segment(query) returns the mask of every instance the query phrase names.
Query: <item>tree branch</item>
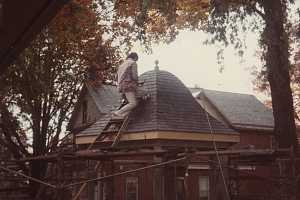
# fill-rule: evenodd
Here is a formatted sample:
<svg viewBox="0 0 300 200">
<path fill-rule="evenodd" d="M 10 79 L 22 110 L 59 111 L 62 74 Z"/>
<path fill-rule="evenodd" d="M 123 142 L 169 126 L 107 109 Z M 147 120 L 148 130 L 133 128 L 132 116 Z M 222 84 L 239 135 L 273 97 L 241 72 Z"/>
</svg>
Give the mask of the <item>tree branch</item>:
<svg viewBox="0 0 300 200">
<path fill-rule="evenodd" d="M 265 21 L 266 17 L 265 14 L 261 11 L 257 9 L 258 8 L 254 5 L 251 5 L 251 7 L 258 15 L 262 17 L 262 19 L 264 19 Z"/>
</svg>

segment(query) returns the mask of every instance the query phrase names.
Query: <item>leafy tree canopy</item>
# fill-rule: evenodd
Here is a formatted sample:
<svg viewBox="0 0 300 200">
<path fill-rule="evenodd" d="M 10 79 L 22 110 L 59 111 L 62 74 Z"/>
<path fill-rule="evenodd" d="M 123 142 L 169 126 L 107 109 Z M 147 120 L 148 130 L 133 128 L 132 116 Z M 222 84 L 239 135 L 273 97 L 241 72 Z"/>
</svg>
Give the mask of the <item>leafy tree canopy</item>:
<svg viewBox="0 0 300 200">
<path fill-rule="evenodd" d="M 288 147 L 293 146 L 296 150 L 297 144 L 295 129 L 294 112 L 289 72 L 291 65 L 289 59 L 290 50 L 289 47 L 289 33 L 290 25 L 287 18 L 288 8 L 295 1 L 291 0 L 211 0 L 210 2 L 203 0 L 169 0 L 165 1 L 145 0 L 135 0 L 131 1 L 115 1 L 114 8 L 117 16 L 124 18 L 124 22 L 131 23 L 128 27 L 134 32 L 137 33 L 136 38 L 141 39 L 146 46 L 151 46 L 150 41 L 160 41 L 169 42 L 173 41 L 180 29 L 201 30 L 205 31 L 211 34 L 211 38 L 208 43 L 221 42 L 225 47 L 229 44 L 233 44 L 241 56 L 243 54 L 244 40 L 240 33 L 245 33 L 249 31 L 258 31 L 260 38 L 260 43 L 262 51 L 261 58 L 265 65 L 267 79 L 270 85 L 272 100 L 272 105 L 275 124 L 275 131 L 276 137 L 279 147 Z M 218 56 L 222 57 L 222 53 Z"/>
</svg>

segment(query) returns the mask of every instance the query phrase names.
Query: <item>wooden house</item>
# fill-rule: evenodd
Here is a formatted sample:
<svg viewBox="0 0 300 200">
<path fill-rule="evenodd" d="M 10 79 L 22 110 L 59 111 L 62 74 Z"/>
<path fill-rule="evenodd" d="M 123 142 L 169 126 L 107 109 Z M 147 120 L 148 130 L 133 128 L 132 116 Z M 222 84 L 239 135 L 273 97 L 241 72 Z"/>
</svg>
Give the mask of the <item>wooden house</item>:
<svg viewBox="0 0 300 200">
<path fill-rule="evenodd" d="M 138 107 L 130 114 L 128 125 L 115 149 L 118 151 L 132 151 L 137 152 L 158 151 L 157 155 L 132 156 L 125 159 L 128 164 L 131 160 L 133 164 L 129 165 L 122 164 L 122 162 L 111 158 L 111 164 L 106 164 L 100 173 L 105 174 L 116 173 L 120 171 L 144 166 L 143 162 L 146 163 L 155 163 L 176 158 L 178 153 L 213 149 L 213 140 L 217 144 L 218 148 L 225 149 L 239 142 L 239 134 L 221 122 L 207 114 L 197 102 L 190 92 L 179 79 L 169 72 L 163 71 L 157 69 L 145 73 L 140 76 L 140 80 L 144 82 L 144 89 L 147 90 L 151 97 L 147 100 L 139 103 Z M 205 161 L 201 162 L 196 160 L 189 163 L 181 162 L 177 166 L 169 165 L 154 169 L 124 176 L 114 178 L 112 184 L 116 187 L 107 187 L 103 185 L 95 189 L 94 196 L 98 195 L 99 199 L 161 199 L 182 198 L 188 194 L 190 199 L 197 199 L 201 197 L 203 199 L 213 198 L 213 195 L 218 193 L 210 192 L 211 186 L 215 184 L 210 177 L 210 167 Z M 74 112 L 69 128 L 75 132 L 75 143 L 82 149 L 90 144 L 99 134 L 105 114 L 119 104 L 119 95 L 113 86 L 102 85 L 98 88 L 93 88 L 87 85 L 84 89 L 78 104 Z M 95 148 L 104 150 L 112 144 L 116 131 L 111 127 L 107 127 L 103 131 L 103 139 L 98 141 Z M 185 187 L 189 187 L 192 192 L 187 192 Z M 87 124 L 91 125 L 84 129 Z M 114 191 L 105 191 L 109 189 Z M 188 172 L 189 176 L 185 176 Z M 113 167 L 107 165 L 114 165 Z"/>
<path fill-rule="evenodd" d="M 214 117 L 227 125 L 233 129 L 240 133 L 240 142 L 238 146 L 240 148 L 252 147 L 253 148 L 271 148 L 275 145 L 273 137 L 274 122 L 273 117 L 272 110 L 268 108 L 262 103 L 253 95 L 236 93 L 217 91 L 210 90 L 204 89 L 194 88 L 192 90 L 195 97 L 201 106 Z"/>
<path fill-rule="evenodd" d="M 232 147 L 234 149 L 245 149 L 254 150 L 258 149 L 262 150 L 266 149 L 271 150 L 276 148 L 273 131 L 274 127 L 274 123 L 272 111 L 263 104 L 253 95 L 218 91 L 196 88 L 192 88 L 191 91 L 201 106 L 214 117 L 229 126 L 240 134 L 240 142 Z M 272 194 L 274 189 L 274 183 L 267 180 L 272 178 L 278 172 L 273 166 L 258 164 L 254 162 L 248 162 L 244 164 L 241 163 L 236 166 L 237 171 L 232 173 L 239 176 L 239 180 L 234 180 L 234 184 L 238 187 L 238 195 L 240 199 L 258 199 L 263 197 L 267 198 L 269 194 Z"/>
<path fill-rule="evenodd" d="M 253 96 L 247 95 L 204 90 L 190 91 L 177 77 L 170 73 L 157 68 L 140 75 L 139 80 L 144 82 L 143 89 L 150 93 L 150 98 L 139 102 L 138 106 L 129 115 L 127 125 L 121 133 L 117 144 L 112 146 L 120 129 L 120 123 L 108 123 L 109 113 L 120 105 L 120 96 L 115 86 L 109 85 L 93 86 L 86 84 L 83 89 L 69 124 L 69 129 L 74 135 L 74 141 L 78 150 L 88 149 L 99 152 L 105 159 L 101 161 L 91 161 L 88 165 L 79 165 L 77 169 L 82 169 L 82 176 L 97 177 L 105 177 L 109 175 L 114 175 L 109 178 L 96 182 L 90 183 L 80 195 L 80 199 L 149 200 L 165 200 L 174 199 L 203 200 L 226 199 L 238 195 L 234 193 L 247 192 L 249 187 L 251 193 L 259 189 L 251 182 L 238 182 L 230 178 L 232 173 L 227 166 L 231 166 L 229 156 L 218 156 L 218 151 L 230 151 L 236 149 L 262 148 L 269 149 L 273 148 L 272 139 L 273 121 L 271 112 Z M 233 172 L 240 174 L 239 170 L 255 171 L 256 175 L 269 172 L 264 168 L 238 164 Z M 73 195 L 79 194 L 79 188 L 74 188 Z M 105 156 L 105 152 L 114 152 L 113 156 Z M 232 193 L 228 188 L 237 187 Z"/>
</svg>

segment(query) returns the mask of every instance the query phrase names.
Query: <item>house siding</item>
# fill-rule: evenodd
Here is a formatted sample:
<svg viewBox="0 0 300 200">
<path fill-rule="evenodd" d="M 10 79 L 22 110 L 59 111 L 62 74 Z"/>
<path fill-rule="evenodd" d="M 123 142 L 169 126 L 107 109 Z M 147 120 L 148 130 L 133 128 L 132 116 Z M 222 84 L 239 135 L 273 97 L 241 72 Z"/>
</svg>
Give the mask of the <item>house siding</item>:
<svg viewBox="0 0 300 200">
<path fill-rule="evenodd" d="M 218 149 L 226 149 L 235 143 L 231 148 L 242 149 L 268 149 L 272 147 L 272 134 L 261 130 L 237 129 L 235 131 L 224 125 L 233 126 L 222 112 L 205 97 L 197 99 L 198 103 L 194 99 L 186 90 L 180 82 L 171 77 L 169 73 L 159 71 L 159 70 L 144 74 L 145 84 L 149 89 L 151 96 L 149 100 L 142 103 L 131 113 L 128 129 L 124 131 L 117 150 L 130 150 L 134 149 L 138 151 L 142 149 L 162 149 L 171 150 L 168 154 L 152 156 L 135 156 L 118 158 L 112 157 L 102 161 L 99 173 L 103 176 L 136 169 L 154 164 L 158 161 L 171 160 L 179 157 L 175 150 L 189 152 L 205 150 L 213 150 L 213 142 L 209 140 L 200 144 L 200 141 L 194 141 L 178 137 L 179 131 L 186 137 L 193 132 L 204 133 L 211 135 L 211 127 L 208 118 L 216 124 L 212 128 L 215 132 L 220 125 L 224 133 L 237 135 L 241 139 L 229 142 L 215 140 Z M 253 170 L 248 162 L 246 166 L 241 166 L 241 162 L 235 162 L 232 155 L 221 155 L 217 158 L 214 151 L 212 156 L 200 156 L 180 162 L 127 174 L 120 175 L 104 180 L 102 185 L 107 185 L 106 198 L 99 198 L 99 200 L 126 200 L 126 177 L 134 177 L 138 179 L 138 200 L 176 200 L 176 188 L 177 180 L 184 181 L 185 195 L 185 200 L 199 200 L 199 176 L 209 177 L 209 200 L 224 200 L 229 198 L 225 186 L 229 187 L 232 181 L 236 181 L 239 186 L 238 196 L 259 196 L 264 195 L 265 188 L 269 191 L 274 190 L 273 186 L 260 177 L 271 177 L 273 169 L 266 166 L 256 166 Z M 87 103 L 88 122 L 95 120 L 101 115 L 91 96 L 87 95 L 83 98 Z M 100 149 L 111 142 L 108 136 L 96 144 Z M 82 106 L 76 120 L 78 126 L 82 125 Z M 92 190 L 83 199 L 95 200 Z M 160 137 L 154 138 L 159 134 L 154 131 L 164 131 L 165 136 L 160 132 Z M 239 180 L 232 179 L 233 175 L 238 175 Z M 125 164 L 120 164 L 117 159 L 122 159 Z M 219 162 L 224 166 L 221 173 Z M 154 136 L 151 140 L 144 136 Z M 252 175 L 249 179 L 244 173 Z M 143 164 L 138 161 L 150 161 Z M 194 139 L 202 139 L 196 135 Z M 204 110 L 208 112 L 212 117 L 206 114 Z M 197 111 L 199 115 L 193 116 Z M 237 160 L 241 157 L 235 156 Z M 223 130 L 230 130 L 228 133 Z M 201 128 L 199 132 L 198 126 Z"/>
<path fill-rule="evenodd" d="M 162 173 L 161 182 L 162 200 L 172 200 L 176 199 L 176 178 L 179 178 L 183 180 L 185 184 L 185 191 L 183 195 L 185 200 L 199 200 L 199 177 L 202 176 L 209 177 L 209 200 L 223 200 L 227 199 L 226 195 L 224 192 L 224 186 L 220 174 L 218 173 L 218 169 L 212 166 L 207 169 L 189 169 L 186 172 L 186 166 L 183 162 L 175 163 L 155 168 L 152 168 L 136 172 L 113 177 L 102 181 L 98 186 L 99 192 L 104 190 L 100 187 L 106 184 L 110 189 L 104 192 L 106 195 L 106 199 L 113 200 L 126 200 L 126 177 L 138 177 L 138 200 L 157 200 L 159 195 L 154 191 L 157 183 L 157 169 Z M 100 174 L 105 175 L 114 174 L 147 166 L 151 165 L 151 161 L 158 160 L 151 156 L 140 156 L 138 157 L 123 157 L 122 160 L 140 160 L 149 161 L 149 164 L 130 164 L 114 163 L 112 161 L 105 161 L 104 165 L 93 174 Z M 95 189 L 96 182 L 87 187 L 80 197 L 81 200 L 104 200 L 102 191 L 98 198 L 94 195 L 93 187 Z M 200 161 L 199 158 L 192 161 L 193 162 Z M 208 159 L 208 157 L 201 157 L 201 159 Z M 88 169 L 94 169 L 91 165 Z M 198 165 L 194 163 L 194 167 Z M 113 185 L 113 187 L 109 187 L 109 185 Z"/>
<path fill-rule="evenodd" d="M 246 146 L 253 145 L 255 148 L 260 149 L 272 148 L 273 144 L 272 146 L 273 135 L 269 133 L 270 134 L 266 133 L 256 132 L 252 131 L 254 132 L 241 132 L 240 135 L 240 142 L 239 144 L 241 147 Z"/>
<path fill-rule="evenodd" d="M 241 168 L 239 169 L 229 170 L 230 180 L 234 182 L 239 186 L 236 196 L 237 199 L 259 199 L 263 197 L 268 198 L 276 188 L 274 184 L 269 181 L 274 174 L 278 173 L 274 167 L 275 166 L 255 166 L 253 169 L 251 165 L 247 166 L 238 165 L 234 167 Z M 232 147 L 236 149 L 270 149 L 274 148 L 273 140 L 274 136 L 272 131 L 258 130 L 251 130 L 235 128 L 236 131 L 240 133 L 240 142 Z M 208 100 L 206 96 L 202 94 L 197 99 L 198 103 L 210 114 L 217 119 L 225 123 L 231 127 L 234 127 L 213 104 Z M 236 179 L 235 180 L 235 176 L 240 178 Z M 198 191 L 193 191 L 194 194 Z M 192 197 L 191 200 L 195 200 Z"/>
</svg>

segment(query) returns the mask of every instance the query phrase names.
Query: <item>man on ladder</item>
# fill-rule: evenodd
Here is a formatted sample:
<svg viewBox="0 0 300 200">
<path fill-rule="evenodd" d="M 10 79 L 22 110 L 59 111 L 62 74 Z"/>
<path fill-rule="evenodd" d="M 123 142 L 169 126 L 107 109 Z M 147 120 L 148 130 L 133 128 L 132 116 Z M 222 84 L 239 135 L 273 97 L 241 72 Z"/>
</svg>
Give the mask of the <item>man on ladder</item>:
<svg viewBox="0 0 300 200">
<path fill-rule="evenodd" d="M 112 118 L 115 119 L 123 119 L 136 107 L 138 103 L 137 98 L 138 78 L 137 65 L 138 56 L 137 53 L 133 52 L 128 55 L 126 59 L 119 67 L 117 72 L 118 80 L 117 78 L 118 89 L 119 91 L 128 102 L 127 104 L 120 109 L 112 113 Z"/>
</svg>

